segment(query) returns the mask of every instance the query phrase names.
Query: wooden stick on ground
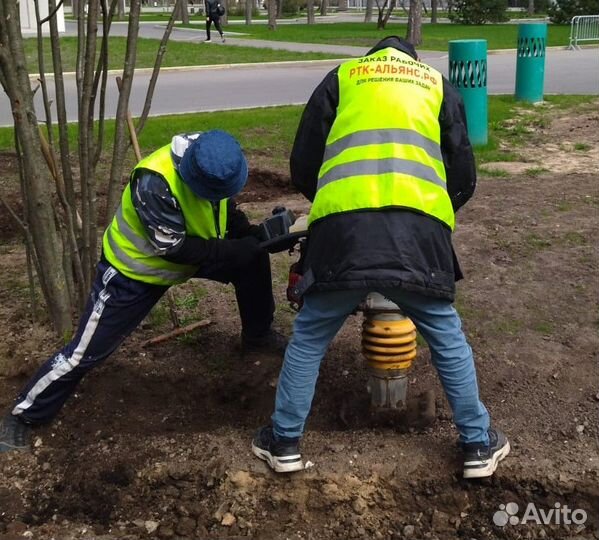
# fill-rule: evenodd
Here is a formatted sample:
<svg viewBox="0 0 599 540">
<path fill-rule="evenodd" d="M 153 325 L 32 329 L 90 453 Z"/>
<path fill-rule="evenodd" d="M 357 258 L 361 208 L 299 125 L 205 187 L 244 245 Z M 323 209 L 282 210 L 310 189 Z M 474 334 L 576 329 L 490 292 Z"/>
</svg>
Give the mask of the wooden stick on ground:
<svg viewBox="0 0 599 540">
<path fill-rule="evenodd" d="M 181 327 L 169 332 L 142 342 L 141 347 L 145 347 L 157 344 L 178 336 L 189 332 L 197 328 L 205 326 L 211 324 L 211 319 L 205 319 L 203 320 L 194 322 L 184 327 Z"/>
</svg>

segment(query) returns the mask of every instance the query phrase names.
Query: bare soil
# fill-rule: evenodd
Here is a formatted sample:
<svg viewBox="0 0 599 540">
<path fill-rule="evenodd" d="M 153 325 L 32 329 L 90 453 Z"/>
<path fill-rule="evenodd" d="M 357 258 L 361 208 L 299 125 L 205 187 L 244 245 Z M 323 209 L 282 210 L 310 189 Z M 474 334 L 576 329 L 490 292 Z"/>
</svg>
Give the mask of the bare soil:
<svg viewBox="0 0 599 540">
<path fill-rule="evenodd" d="M 229 287 L 200 281 L 177 288 L 174 293 L 190 318 L 210 318 L 212 324 L 184 337 L 143 349 L 141 342 L 169 329 L 169 321 L 153 314 L 106 363 L 89 375 L 53 425 L 37 430 L 34 452 L 0 455 L 0 539 L 205 539 L 246 537 L 260 539 L 444 539 L 599 538 L 599 252 L 599 115 L 596 104 L 577 113 L 557 115 L 550 125 L 531 134 L 528 147 L 520 149 L 527 165 L 507 164 L 507 177 L 481 177 L 475 198 L 459 213 L 455 242 L 466 277 L 459 285 L 458 307 L 475 353 L 481 393 L 495 424 L 509 435 L 513 450 L 492 479 L 473 483 L 461 480 L 456 432 L 426 347 L 421 345 L 410 381 L 410 396 L 432 389 L 437 397 L 435 425 L 421 429 L 369 424 L 364 411 L 366 374 L 360 351 L 360 314 L 350 318 L 332 345 L 323 365 L 302 450 L 315 466 L 290 476 L 275 475 L 250 453 L 250 440 L 255 428 L 269 420 L 281 358 L 265 357 L 241 360 L 237 345 L 239 326 L 234 297 Z M 2 211 L 0 215 L 0 267 L 3 277 L 0 287 L 0 407 L 5 410 L 26 378 L 60 343 L 46 327 L 31 327 L 23 252 L 18 233 Z M 275 205 L 283 204 L 299 212 L 308 210 L 306 202 L 287 187 L 288 179 L 263 171 L 254 173 L 241 200 L 251 217 L 265 217 Z M 518 503 L 520 518 L 529 502 L 546 512 L 559 504 L 586 511 L 587 521 L 583 524 L 494 524 L 494 514 L 509 502 Z M 293 315 L 284 299 L 285 271 L 294 258 L 284 253 L 273 256 L 277 328 L 289 334 Z M 11 156 L 1 156 L 4 172 Z"/>
</svg>

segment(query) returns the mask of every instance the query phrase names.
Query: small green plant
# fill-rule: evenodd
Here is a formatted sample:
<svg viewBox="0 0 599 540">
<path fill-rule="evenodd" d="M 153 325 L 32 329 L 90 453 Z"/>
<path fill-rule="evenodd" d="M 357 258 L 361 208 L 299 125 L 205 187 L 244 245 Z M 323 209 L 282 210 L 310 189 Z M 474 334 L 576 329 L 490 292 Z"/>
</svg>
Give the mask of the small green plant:
<svg viewBox="0 0 599 540">
<path fill-rule="evenodd" d="M 584 235 L 579 232 L 574 231 L 570 231 L 565 234 L 562 239 L 565 244 L 572 246 L 579 246 L 586 245 L 587 241 Z"/>
<path fill-rule="evenodd" d="M 168 306 L 166 305 L 166 301 L 163 297 L 152 309 L 148 315 L 145 319 L 149 326 L 154 328 L 162 326 L 169 318 Z"/>
<path fill-rule="evenodd" d="M 551 246 L 551 242 L 547 239 L 541 237 L 534 233 L 531 233 L 525 236 L 524 241 L 525 245 L 529 248 L 531 252 L 537 252 L 542 250 L 550 246 Z"/>
<path fill-rule="evenodd" d="M 541 167 L 533 167 L 535 168 L 526 169 L 525 174 L 530 177 L 537 177 L 542 174 L 549 171 L 548 170 L 548 169 Z"/>
<path fill-rule="evenodd" d="M 535 331 L 544 335 L 551 335 L 554 329 L 553 325 L 549 322 L 545 321 L 542 321 L 537 323 L 534 327 Z"/>
<path fill-rule="evenodd" d="M 591 147 L 591 145 L 584 143 L 575 143 L 574 145 L 574 149 L 577 151 L 583 151 L 581 152 L 588 151 Z"/>
<path fill-rule="evenodd" d="M 523 325 L 522 321 L 514 318 L 507 318 L 498 322 L 497 326 L 497 330 L 501 333 L 512 335 L 518 333 L 521 329 Z"/>
<path fill-rule="evenodd" d="M 569 201 L 563 200 L 562 200 L 558 202 L 556 207 L 558 211 L 562 212 L 566 212 L 572 210 L 572 205 Z"/>
<path fill-rule="evenodd" d="M 488 168 L 483 171 L 483 172 L 486 176 L 495 177 L 501 177 L 501 178 L 510 176 L 508 172 L 502 169 L 492 168 Z"/>
</svg>

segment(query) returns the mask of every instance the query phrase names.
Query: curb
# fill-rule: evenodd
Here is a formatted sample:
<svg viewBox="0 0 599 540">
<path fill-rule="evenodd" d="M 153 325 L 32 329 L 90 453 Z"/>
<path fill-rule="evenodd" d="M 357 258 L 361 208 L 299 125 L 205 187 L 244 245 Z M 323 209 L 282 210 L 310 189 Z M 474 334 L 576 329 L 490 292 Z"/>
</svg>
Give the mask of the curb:
<svg viewBox="0 0 599 540">
<path fill-rule="evenodd" d="M 160 67 L 160 71 L 172 71 L 174 72 L 181 71 L 202 70 L 240 68 L 252 68 L 258 66 L 263 68 L 274 67 L 289 65 L 294 65 L 299 66 L 303 65 L 324 64 L 328 63 L 335 64 L 348 60 L 348 58 L 340 59 L 311 60 L 295 61 L 282 61 L 263 63 L 242 63 L 220 64 L 209 65 L 187 66 Z M 135 74 L 147 74 L 152 73 L 153 68 L 139 68 L 135 70 Z M 107 75 L 121 75 L 123 70 L 120 69 L 107 70 Z M 75 76 L 77 72 L 64 72 L 62 77 Z M 36 79 L 41 75 L 37 74 L 29 74 L 30 79 Z M 45 78 L 54 78 L 54 73 L 47 73 Z"/>
</svg>

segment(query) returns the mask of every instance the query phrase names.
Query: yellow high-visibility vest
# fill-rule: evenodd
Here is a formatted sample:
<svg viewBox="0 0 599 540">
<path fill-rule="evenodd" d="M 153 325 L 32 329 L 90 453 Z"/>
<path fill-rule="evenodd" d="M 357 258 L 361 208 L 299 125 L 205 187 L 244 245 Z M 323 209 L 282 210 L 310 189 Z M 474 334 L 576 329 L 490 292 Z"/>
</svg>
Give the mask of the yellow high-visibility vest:
<svg viewBox="0 0 599 540">
<path fill-rule="evenodd" d="M 103 251 L 108 262 L 123 274 L 135 280 L 158 285 L 171 285 L 185 281 L 197 271 L 197 266 L 172 263 L 161 257 L 150 243 L 142 223 L 132 203 L 130 182 L 123 193 L 120 205 L 103 238 Z M 178 202 L 185 220 L 186 234 L 207 239 L 222 238 L 226 235 L 227 213 L 227 198 L 214 205 L 210 201 L 200 198 L 184 183 L 175 167 L 170 154 L 170 145 L 161 148 L 139 162 L 134 169 L 132 175 L 138 169 L 145 169 L 161 176 L 168 184 L 171 192 Z"/>
<path fill-rule="evenodd" d="M 335 120 L 327 138 L 323 162 L 319 172 L 317 191 L 309 216 L 309 225 L 332 214 L 371 209 L 402 208 L 419 212 L 440 220 L 453 230 L 455 219 L 451 201 L 447 192 L 446 174 L 440 147 L 440 127 L 438 118 L 443 98 L 442 75 L 436 70 L 393 48 L 389 47 L 370 55 L 343 63 L 338 69 L 339 91 L 339 103 Z"/>
</svg>

